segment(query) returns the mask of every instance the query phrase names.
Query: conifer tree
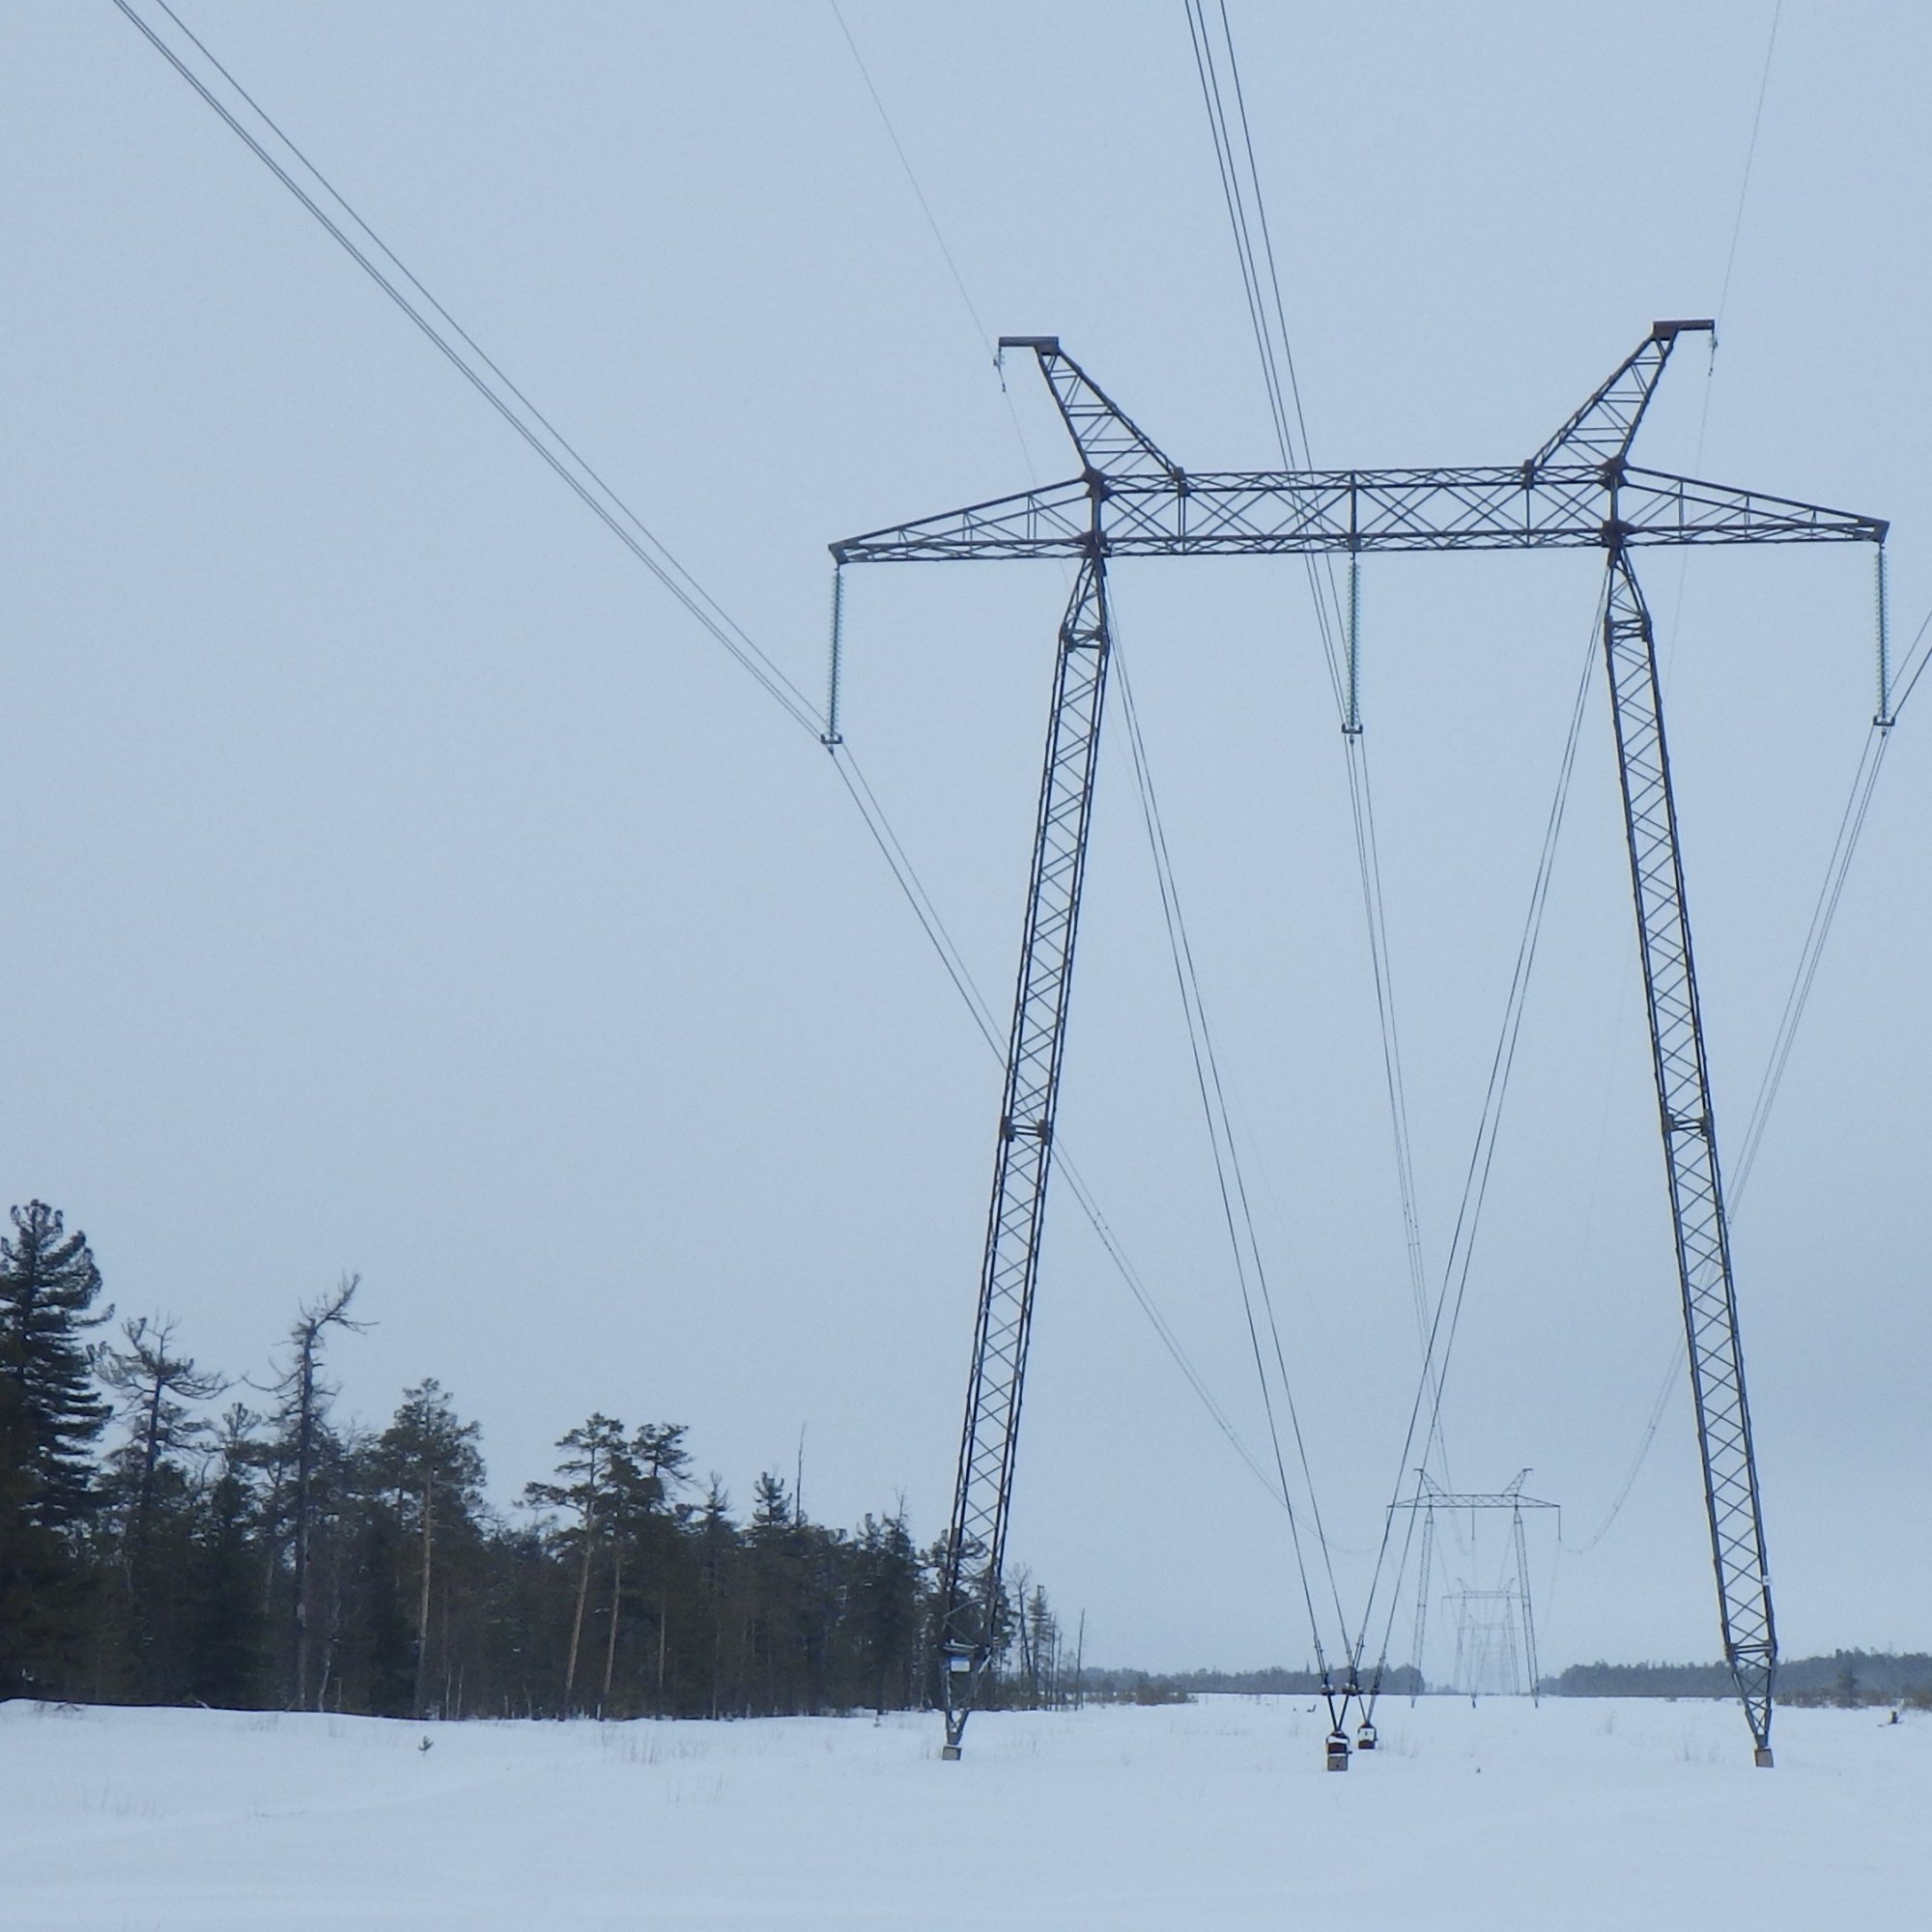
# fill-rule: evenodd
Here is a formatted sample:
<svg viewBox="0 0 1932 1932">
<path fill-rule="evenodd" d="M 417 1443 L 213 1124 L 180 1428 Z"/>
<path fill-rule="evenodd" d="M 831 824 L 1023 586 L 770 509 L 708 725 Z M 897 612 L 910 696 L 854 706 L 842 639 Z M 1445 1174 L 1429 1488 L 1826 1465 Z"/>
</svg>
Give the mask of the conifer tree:
<svg viewBox="0 0 1932 1932">
<path fill-rule="evenodd" d="M 79 1531 L 98 1499 L 91 1452 L 110 1414 L 95 1388 L 87 1332 L 108 1319 L 112 1310 L 93 1311 L 102 1282 L 84 1235 L 66 1233 L 61 1212 L 35 1200 L 12 1210 L 14 1236 L 0 1240 L 0 1697 L 58 1686 L 71 1679 L 82 1641 L 83 1608 L 91 1591 Z"/>
<path fill-rule="evenodd" d="M 920 1677 L 919 1643 L 923 1612 L 923 1567 L 906 1523 L 903 1500 L 893 1516 L 880 1522 L 867 1514 L 858 1536 L 858 1579 L 855 1593 L 861 1653 L 870 1661 L 871 1682 L 864 1686 L 877 1711 L 897 1707 L 915 1695 Z"/>
<path fill-rule="evenodd" d="M 293 1708 L 307 1709 L 312 1679 L 311 1556 L 315 1522 L 316 1478 L 327 1443 L 326 1416 L 336 1390 L 323 1378 L 321 1366 L 324 1349 L 330 1329 L 362 1333 L 367 1324 L 351 1318 L 348 1312 L 359 1284 L 359 1275 L 345 1274 L 334 1292 L 301 1308 L 289 1335 L 290 1362 L 275 1389 L 284 1400 L 280 1415 L 294 1469 L 292 1523 L 293 1579 L 291 1613 L 293 1662 Z"/>
<path fill-rule="evenodd" d="M 576 1597 L 564 1671 L 565 1709 L 574 1709 L 575 1689 L 595 1550 L 606 1537 L 612 1509 L 616 1463 L 628 1455 L 622 1423 L 598 1412 L 560 1438 L 555 1447 L 572 1452 L 556 1464 L 557 1476 L 575 1479 L 561 1483 L 528 1483 L 524 1500 L 534 1507 L 565 1510 L 575 1519 L 555 1541 L 573 1551 L 578 1559 Z"/>
<path fill-rule="evenodd" d="M 142 1696 L 181 1696 L 188 1671 L 185 1632 L 188 1550 L 200 1476 L 185 1461 L 208 1443 L 212 1426 L 187 1406 L 212 1399 L 228 1386 L 224 1377 L 199 1370 L 191 1357 L 175 1354 L 173 1319 L 133 1318 L 124 1324 L 125 1348 L 103 1347 L 98 1352 L 101 1381 L 120 1398 L 117 1412 L 128 1437 L 110 1459 L 110 1489 L 118 1506 L 122 1579 L 128 1615 L 133 1685 Z"/>
<path fill-rule="evenodd" d="M 195 1515 L 185 1581 L 186 1695 L 215 1708 L 253 1708 L 262 1700 L 269 1623 L 256 1537 L 262 1527 L 264 1511 L 259 1486 L 266 1452 L 256 1435 L 263 1419 L 240 1403 L 230 1405 L 220 1421 L 213 1481 L 199 1501 Z"/>
<path fill-rule="evenodd" d="M 111 1412 L 96 1390 L 92 1351 L 84 1335 L 112 1317 L 112 1308 L 92 1312 L 102 1281 L 84 1234 L 66 1234 L 62 1212 L 35 1200 L 12 1210 L 14 1235 L 0 1240 L 0 1376 L 12 1394 L 6 1425 L 15 1459 L 19 1519 L 30 1527 L 59 1530 L 86 1513 L 95 1499 L 91 1452 Z"/>
<path fill-rule="evenodd" d="M 479 1425 L 459 1420 L 448 1397 L 432 1378 L 407 1390 L 393 1421 L 376 1442 L 373 1463 L 379 1486 L 390 1495 L 414 1554 L 415 1608 L 415 1652 L 411 1714 L 419 1719 L 424 1715 L 431 1638 L 431 1616 L 440 1543 L 453 1537 L 477 1538 L 485 1468 L 477 1443 Z"/>
<path fill-rule="evenodd" d="M 109 1346 L 99 1350 L 100 1380 L 120 1397 L 119 1417 L 129 1433 L 122 1468 L 129 1495 L 128 1541 L 137 1557 L 147 1539 L 162 1460 L 193 1448 L 211 1434 L 211 1424 L 193 1414 L 186 1405 L 213 1400 L 229 1386 L 224 1376 L 199 1370 L 192 1358 L 173 1354 L 176 1324 L 172 1318 L 132 1318 L 124 1324 L 125 1350 Z"/>
<path fill-rule="evenodd" d="M 628 1525 L 645 1573 L 644 1588 L 655 1582 L 656 1626 L 654 1693 L 660 1711 L 665 1697 L 669 1659 L 672 1554 L 689 1507 L 672 1504 L 671 1492 L 689 1484 L 690 1454 L 682 1445 L 688 1431 L 683 1424 L 643 1424 L 636 1432 L 629 1446 L 629 1462 L 638 1474 L 637 1507 Z M 612 1620 L 606 1674 L 606 1697 L 610 1695 L 616 1638 L 618 1579 L 613 1577 Z M 621 1563 L 624 1546 L 620 1543 L 616 1560 Z"/>
</svg>

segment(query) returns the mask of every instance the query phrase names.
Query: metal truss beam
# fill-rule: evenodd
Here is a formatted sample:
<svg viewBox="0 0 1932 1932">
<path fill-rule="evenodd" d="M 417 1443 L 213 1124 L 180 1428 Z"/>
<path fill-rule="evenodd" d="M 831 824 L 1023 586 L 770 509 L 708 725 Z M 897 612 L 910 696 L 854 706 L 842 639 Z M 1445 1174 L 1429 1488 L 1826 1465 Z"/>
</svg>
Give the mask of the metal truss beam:
<svg viewBox="0 0 1932 1932">
<path fill-rule="evenodd" d="M 1110 649 L 1104 565 L 1094 554 L 1082 565 L 1061 631 L 978 1308 L 971 1372 L 943 1580 L 942 1640 L 948 1756 L 958 1757 L 962 1732 L 998 1647 L 1004 1549 L 1065 1035 Z"/>
<path fill-rule="evenodd" d="M 1521 1494 L 1520 1485 L 1531 1471 L 1524 1469 L 1502 1492 L 1451 1492 L 1443 1489 L 1419 1468 L 1416 1493 L 1392 1505 L 1393 1510 L 1416 1510 L 1560 1509 L 1560 1504 Z"/>
<path fill-rule="evenodd" d="M 1878 519 L 1640 468 L 1586 463 L 1486 468 L 1203 473 L 1169 479 L 1100 479 L 1077 478 L 849 539 L 833 549 L 839 562 L 1000 560 L 1085 554 L 1096 506 L 1108 556 L 1264 555 L 1604 548 L 1612 539 L 1628 547 L 1882 541 L 1888 526 Z M 1606 497 L 1615 491 L 1621 524 L 1607 523 Z"/>
<path fill-rule="evenodd" d="M 1005 338 L 1002 345 L 1036 354 L 1084 465 L 1076 478 L 854 537 L 832 547 L 839 563 L 1008 559 L 1088 554 L 1096 537 L 1105 555 L 1252 555 L 1747 544 L 1766 542 L 1883 542 L 1884 520 L 1629 465 L 1629 447 L 1678 336 L 1709 323 L 1663 322 L 1537 454 L 1524 462 L 1488 467 L 1240 472 L 1186 472 L 1136 426 L 1050 337 Z"/>
</svg>

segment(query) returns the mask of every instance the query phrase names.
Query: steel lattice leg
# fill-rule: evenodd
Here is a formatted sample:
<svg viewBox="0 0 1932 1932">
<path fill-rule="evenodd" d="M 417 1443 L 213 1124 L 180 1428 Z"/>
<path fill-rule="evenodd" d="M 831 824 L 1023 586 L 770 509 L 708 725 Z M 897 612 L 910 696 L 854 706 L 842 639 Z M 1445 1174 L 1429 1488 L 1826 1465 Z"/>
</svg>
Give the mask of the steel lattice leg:
<svg viewBox="0 0 1932 1932">
<path fill-rule="evenodd" d="M 1057 1096 L 1109 655 L 1104 569 L 1096 552 L 1085 560 L 1060 632 L 1056 681 L 1047 744 L 966 1406 L 944 1578 L 942 1639 L 948 1757 L 957 1757 L 966 1721 L 999 1644 L 1003 1555 Z"/>
<path fill-rule="evenodd" d="M 1419 1565 L 1417 1600 L 1413 1642 L 1413 1667 L 1415 1674 L 1409 1702 L 1412 1709 L 1423 1686 L 1423 1660 L 1435 1529 L 1435 1512 L 1425 1511 Z"/>
<path fill-rule="evenodd" d="M 1516 1563 L 1520 1594 L 1524 1645 L 1533 1705 L 1540 1705 L 1539 1670 L 1525 1533 L 1520 1508 L 1512 1511 L 1512 1529 Z"/>
<path fill-rule="evenodd" d="M 1769 1765 L 1776 1638 L 1719 1163 L 1651 621 L 1623 545 L 1611 547 L 1605 637 L 1659 1098 L 1726 1661 L 1736 1680 L 1762 1765 Z"/>
</svg>

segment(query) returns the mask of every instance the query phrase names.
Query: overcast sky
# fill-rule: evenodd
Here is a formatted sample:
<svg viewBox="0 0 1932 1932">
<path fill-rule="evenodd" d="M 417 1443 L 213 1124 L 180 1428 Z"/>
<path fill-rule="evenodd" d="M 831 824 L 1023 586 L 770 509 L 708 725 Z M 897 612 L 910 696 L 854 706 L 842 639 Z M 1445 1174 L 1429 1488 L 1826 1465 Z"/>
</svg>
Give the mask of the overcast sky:
<svg viewBox="0 0 1932 1932">
<path fill-rule="evenodd" d="M 806 1507 L 835 1522 L 904 1496 L 923 1540 L 943 1526 L 970 1335 L 1000 1076 L 815 743 L 789 722 L 502 426 L 107 2 L 6 11 L 5 599 L 11 943 L 0 951 L 0 1165 L 11 1199 L 52 1200 L 91 1237 L 124 1312 L 170 1311 L 204 1362 L 263 1375 L 300 1300 L 358 1269 L 376 1327 L 340 1342 L 345 1411 L 380 1423 L 404 1386 L 436 1375 L 482 1428 L 497 1495 L 546 1472 L 554 1437 L 593 1409 L 688 1425 L 739 1503 L 805 1431 Z M 381 4 L 180 6 L 181 14 L 737 620 L 814 694 L 821 688 L 828 543 L 1074 468 L 1036 374 L 1010 365 L 1004 396 L 984 331 L 1054 331 L 1182 464 L 1262 468 L 1273 459 L 1180 3 L 843 7 L 970 298 L 956 287 L 828 5 Z M 1908 4 L 1786 0 L 1741 202 L 1774 8 L 1767 4 L 1231 6 L 1315 454 L 1327 465 L 1516 462 L 1661 318 L 1721 309 L 1721 350 L 1690 342 L 1671 364 L 1639 460 L 1893 519 L 1893 591 L 1901 643 L 1931 603 L 1924 277 L 1932 16 Z M 1343 764 L 1299 565 L 1199 559 L 1122 567 L 1118 613 L 1199 958 L 1256 1179 L 1312 1462 L 1347 1589 L 1357 1589 L 1402 1445 L 1416 1366 Z M 1594 691 L 1445 1418 L 1455 1474 L 1472 1487 L 1534 1466 L 1531 1489 L 1565 1505 L 1535 1531 L 1546 1661 L 1711 1657 L 1713 1589 L 1686 1389 L 1608 1533 L 1680 1323 L 1608 729 Z M 1924 1177 L 1932 1149 L 1932 696 L 1906 713 L 1734 1244 L 1780 1628 L 1785 1649 L 1932 1644 L 1932 1546 L 1914 1480 L 1932 1453 Z M 1371 741 L 1426 1243 L 1439 1273 L 1502 1009 L 1602 560 L 1587 554 L 1377 560 L 1364 572 Z M 1640 559 L 1668 652 L 1674 753 L 1721 1133 L 1736 1154 L 1873 706 L 1868 554 L 1826 546 Z M 1064 1193 L 1045 1245 L 1012 1542 L 1067 1613 L 1089 1611 L 1089 1658 L 1168 1666 L 1300 1662 L 1309 1650 L 1280 1514 L 1203 1412 Z M 851 574 L 845 726 L 964 951 L 997 1003 L 1010 984 L 1062 574 L 1053 566 L 868 569 Z M 1095 831 L 1061 1127 L 1184 1347 L 1257 1449 L 1264 1429 L 1123 743 L 1109 744 Z M 1455 1549 L 1444 1584 L 1491 1582 L 1495 1549 Z"/>
</svg>

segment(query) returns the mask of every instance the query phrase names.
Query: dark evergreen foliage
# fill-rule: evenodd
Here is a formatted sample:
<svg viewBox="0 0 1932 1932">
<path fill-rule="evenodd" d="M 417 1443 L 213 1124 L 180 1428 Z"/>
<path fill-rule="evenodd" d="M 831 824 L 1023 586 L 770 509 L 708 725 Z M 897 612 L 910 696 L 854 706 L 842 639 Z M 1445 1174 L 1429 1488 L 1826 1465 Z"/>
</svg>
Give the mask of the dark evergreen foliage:
<svg viewBox="0 0 1932 1932">
<path fill-rule="evenodd" d="M 1855 1706 L 1917 1701 L 1932 1691 L 1932 1654 L 1840 1651 L 1825 1656 L 1785 1660 L 1779 1664 L 1776 1686 L 1779 1701 L 1790 1704 L 1826 1704 Z M 1587 1696 L 1725 1697 L 1735 1694 L 1730 1675 L 1722 1664 L 1613 1664 L 1599 1662 L 1571 1666 L 1543 1686 L 1551 1694 Z"/>
<path fill-rule="evenodd" d="M 110 1317 L 112 1309 L 94 1311 L 102 1281 L 84 1235 L 66 1233 L 61 1212 L 36 1200 L 11 1211 L 14 1234 L 0 1241 L 0 1696 L 35 1690 L 64 1679 L 81 1666 L 86 1631 L 98 1613 L 99 1563 L 89 1561 L 88 1525 L 99 1498 L 93 1450 L 111 1413 L 95 1383 L 93 1351 L 85 1336 Z"/>
<path fill-rule="evenodd" d="M 95 1472 L 91 1453 L 111 1412 L 96 1386 L 93 1353 L 84 1336 L 110 1317 L 113 1311 L 92 1312 L 102 1282 L 84 1234 L 66 1234 L 61 1212 L 36 1201 L 12 1209 L 14 1236 L 0 1240 L 0 1375 L 12 1387 L 18 1464 L 18 1507 L 24 1521 L 39 1528 L 61 1529 L 85 1515 L 92 1505 Z"/>
<path fill-rule="evenodd" d="M 323 1356 L 329 1342 L 359 1332 L 353 1275 L 297 1312 L 265 1415 L 236 1402 L 213 1414 L 226 1379 L 197 1368 L 167 1319 L 128 1321 L 116 1347 L 89 1347 L 102 1281 L 85 1240 L 38 1202 L 14 1212 L 14 1237 L 0 1246 L 0 1696 L 323 1709 L 414 1717 L 749 1716 L 922 1706 L 931 1688 L 936 1554 L 917 1547 L 900 1507 L 849 1532 L 807 1520 L 781 1475 L 761 1474 L 742 1523 L 717 1477 L 696 1487 L 686 1425 L 591 1416 L 559 1438 L 556 1467 L 505 1515 L 488 1504 L 479 1432 L 433 1378 L 407 1389 L 393 1419 L 374 1433 L 338 1427 Z M 1033 1703 L 1065 1695 L 1058 1629 L 1043 1593 L 1018 1584 L 1007 1619 L 1022 1649 L 1003 1694 Z"/>
<path fill-rule="evenodd" d="M 917 1546 L 900 1505 L 849 1532 L 808 1520 L 781 1474 L 759 1474 L 743 1522 L 717 1476 L 696 1487 L 685 1425 L 591 1416 L 559 1438 L 557 1465 L 506 1516 L 488 1504 L 478 1428 L 433 1378 L 409 1388 L 389 1424 L 374 1433 L 337 1429 L 322 1354 L 331 1337 L 355 1334 L 354 1276 L 298 1311 L 269 1416 L 238 1403 L 208 1412 L 227 1384 L 178 1348 L 170 1320 L 129 1320 L 117 1347 L 87 1340 L 110 1316 L 88 1241 L 43 1203 L 13 1209 L 13 1236 L 0 1241 L 0 1697 L 313 1708 L 404 1717 L 735 1717 L 926 1706 L 936 1690 L 935 1594 L 944 1549 Z M 1095 1698 L 1161 1704 L 1210 1692 L 1314 1696 L 1321 1683 L 1313 1669 L 1179 1673 L 1081 1667 L 1042 1589 L 1022 1572 L 1002 1588 L 996 1630 L 1005 1648 L 993 1701 L 1037 1707 Z M 1787 1703 L 1932 1703 L 1932 1656 L 1853 1652 L 1785 1662 L 1777 1688 Z M 1722 1665 L 1571 1666 L 1543 1687 L 1554 1694 L 1728 1697 L 1734 1690 Z M 1421 1689 L 1406 1665 L 1382 1679 L 1390 1698 Z"/>
</svg>

